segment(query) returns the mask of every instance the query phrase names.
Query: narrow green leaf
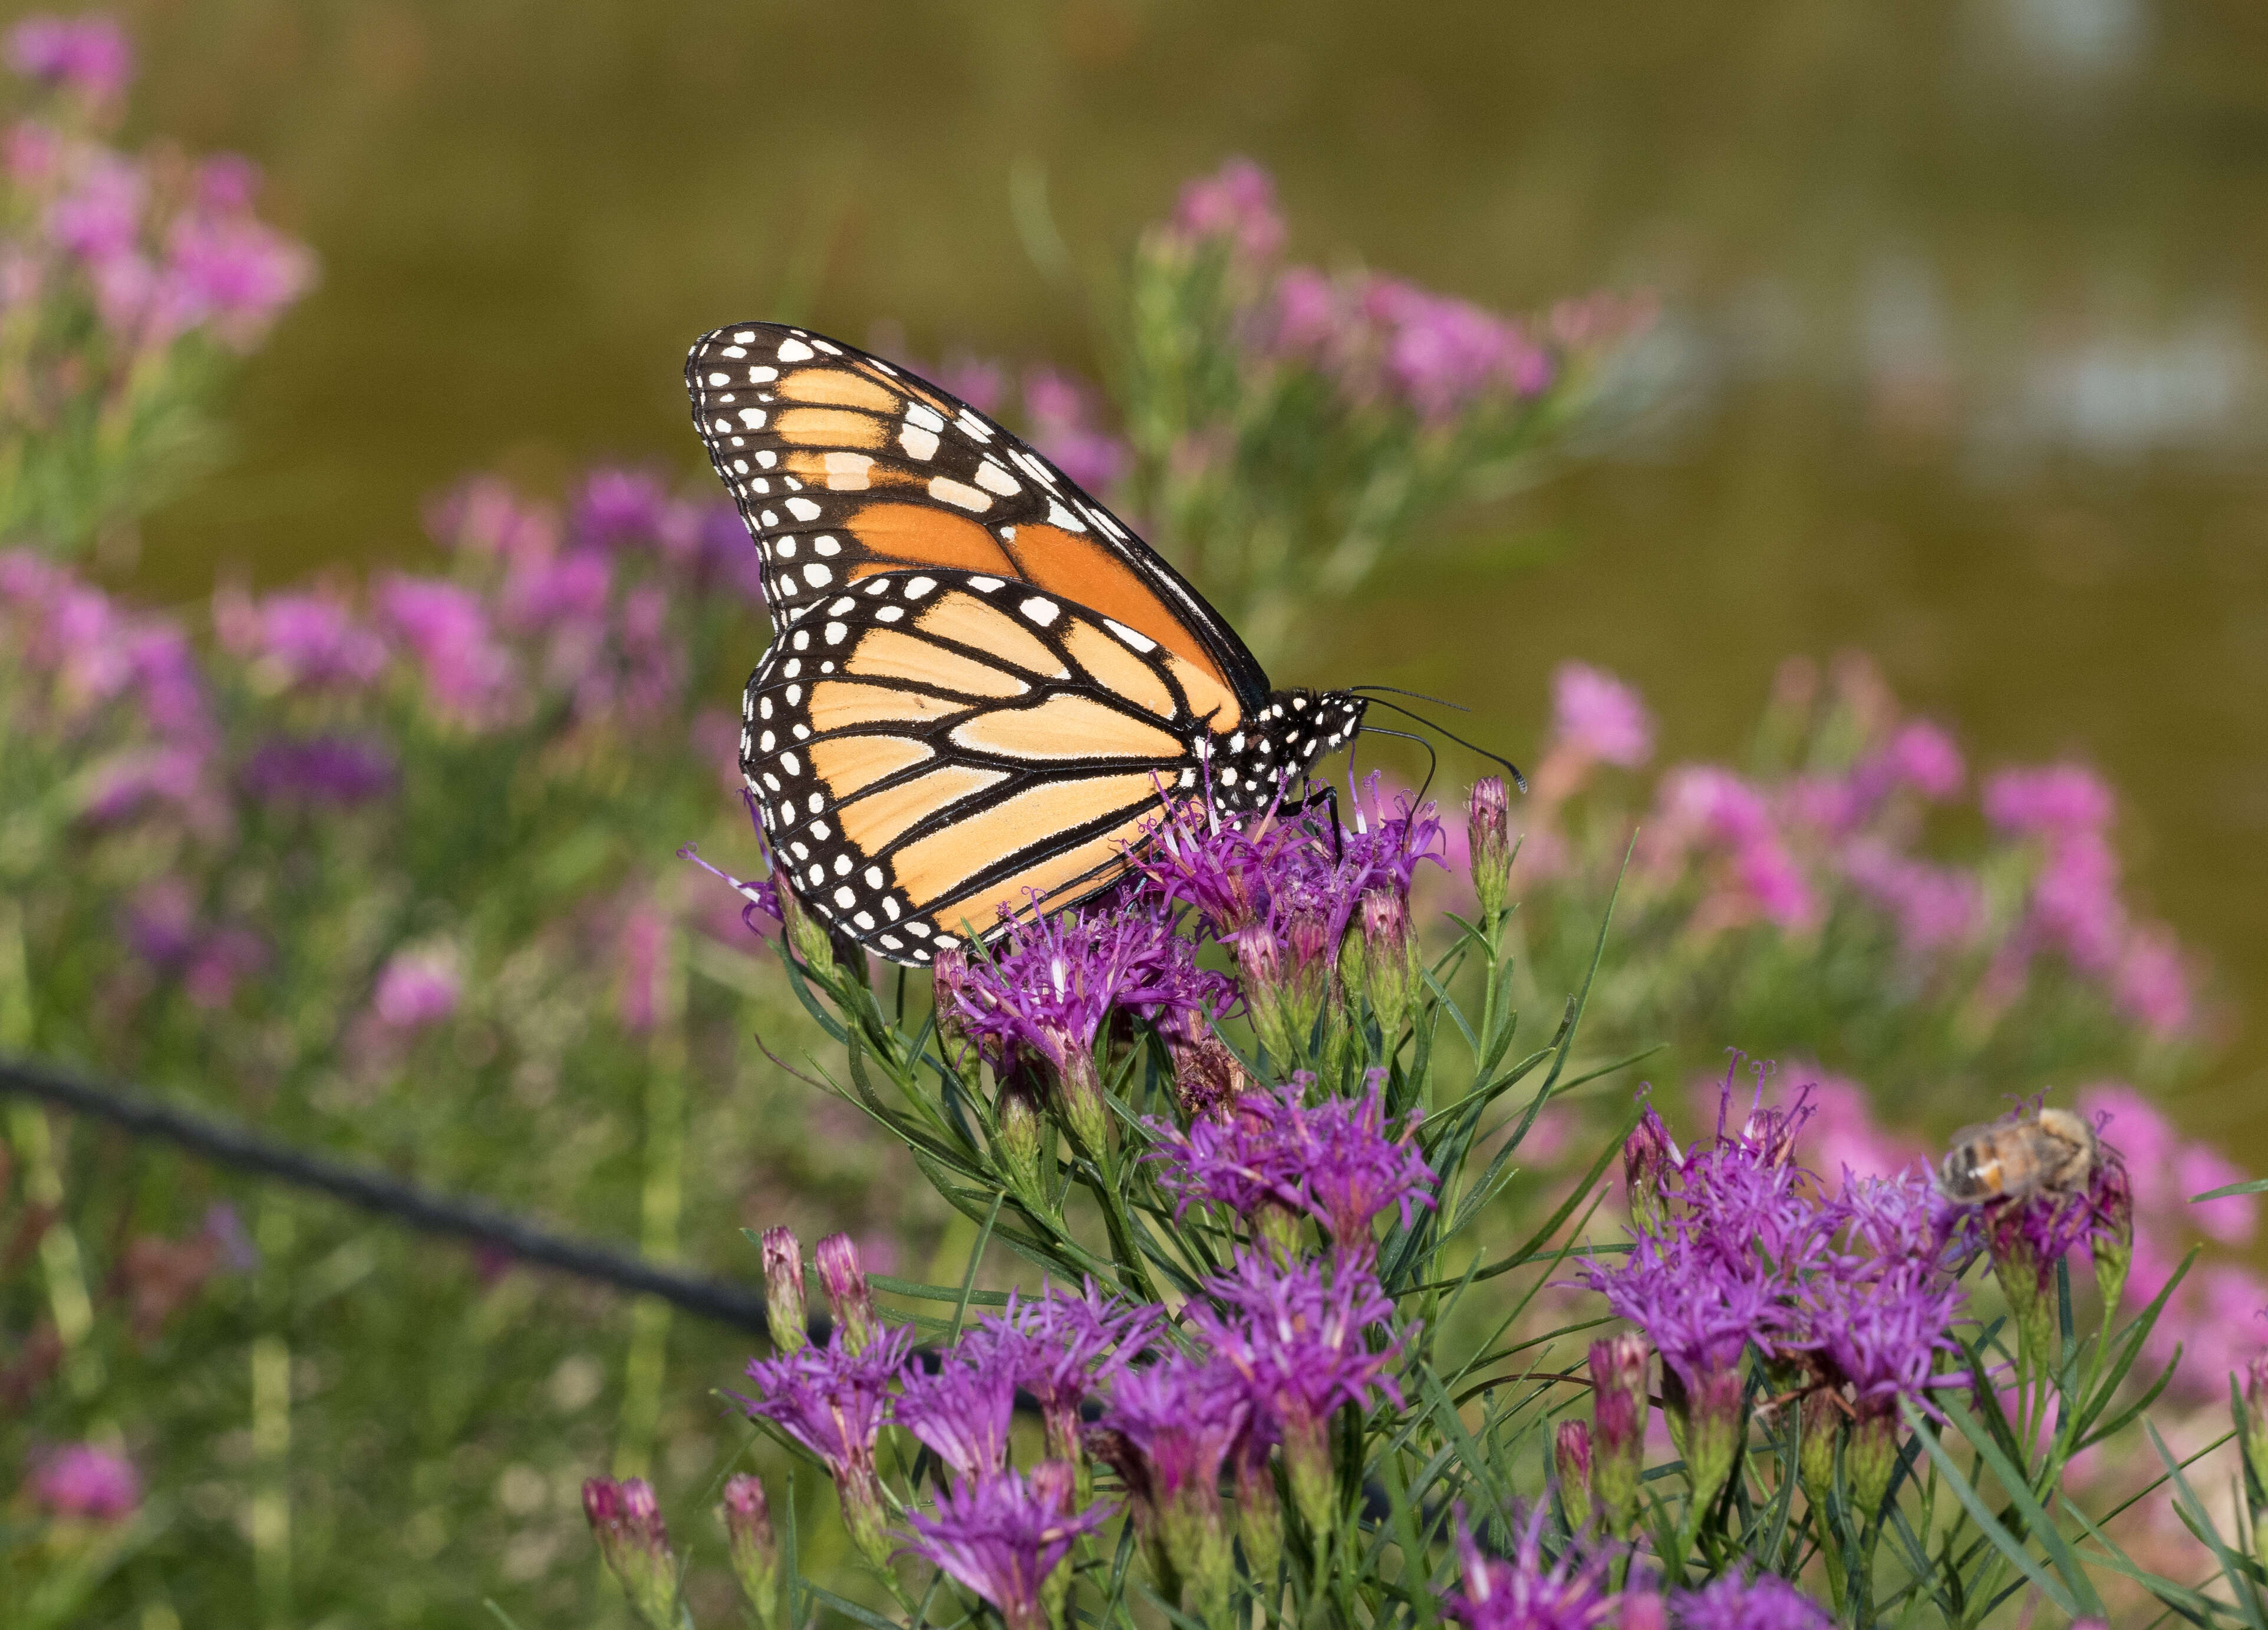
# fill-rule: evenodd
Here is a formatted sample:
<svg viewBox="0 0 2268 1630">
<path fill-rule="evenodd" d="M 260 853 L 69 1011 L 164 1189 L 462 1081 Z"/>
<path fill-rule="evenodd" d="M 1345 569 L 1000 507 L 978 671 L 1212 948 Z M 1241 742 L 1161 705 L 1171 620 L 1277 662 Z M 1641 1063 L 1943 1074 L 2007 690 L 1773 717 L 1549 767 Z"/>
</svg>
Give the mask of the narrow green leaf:
<svg viewBox="0 0 2268 1630">
<path fill-rule="evenodd" d="M 1992 1546 L 2071 1618 L 2081 1617 L 2083 1610 L 2073 1595 L 1999 1524 L 1938 1441 L 1926 1419 L 1910 1402 L 1901 1401 L 1908 1423 L 1978 1529 Z M 1980 1432 L 1970 1437 L 1973 1445 L 1990 1443 L 1990 1434 Z"/>
</svg>

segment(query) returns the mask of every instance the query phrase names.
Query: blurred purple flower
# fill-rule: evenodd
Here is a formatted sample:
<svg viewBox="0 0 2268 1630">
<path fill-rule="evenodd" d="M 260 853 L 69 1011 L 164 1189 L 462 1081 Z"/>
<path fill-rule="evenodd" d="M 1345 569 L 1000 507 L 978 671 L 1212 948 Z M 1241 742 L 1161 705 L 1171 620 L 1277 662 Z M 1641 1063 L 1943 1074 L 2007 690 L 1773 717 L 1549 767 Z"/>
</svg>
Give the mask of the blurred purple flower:
<svg viewBox="0 0 2268 1630">
<path fill-rule="evenodd" d="M 352 738 L 327 736 L 298 740 L 278 738 L 263 742 L 247 759 L 238 777 L 247 795 L 265 804 L 343 808 L 387 796 L 397 784 L 397 763 L 392 753 L 381 745 Z"/>
<path fill-rule="evenodd" d="M 1844 875 L 1857 891 L 1887 913 L 1896 924 L 1901 945 L 1909 956 L 1918 958 L 1964 944 L 1983 921 L 1984 902 L 1982 886 L 1975 877 L 1950 867 L 1940 867 L 1903 854 L 1877 838 L 1854 838 L 1837 857 Z"/>
<path fill-rule="evenodd" d="M 1675 1593 L 1673 1600 L 1679 1630 L 1832 1630 L 1834 1619 L 1788 1582 L 1767 1574 L 1749 1582 L 1729 1574 L 1697 1590 Z"/>
<path fill-rule="evenodd" d="M 256 1270 L 261 1259 L 235 1207 L 225 1201 L 216 1201 L 207 1208 L 200 1232 L 219 1248 L 222 1265 L 232 1273 L 246 1274 Z"/>
<path fill-rule="evenodd" d="M 237 214 L 251 209 L 263 180 L 258 165 L 242 155 L 225 152 L 207 156 L 196 167 L 195 202 L 205 209 L 224 214 Z"/>
<path fill-rule="evenodd" d="M 1537 1502 L 1524 1518 L 1512 1517 L 1517 1533 L 1510 1558 L 1496 1558 L 1484 1553 L 1460 1516 L 1457 1537 L 1462 1585 L 1442 1601 L 1443 1614 L 1473 1630 L 1587 1630 L 1618 1619 L 1624 1599 L 1608 1596 L 1606 1559 L 1587 1555 L 1572 1543 L 1547 1565 L 1542 1543 L 1549 1510 L 1548 1502 Z"/>
<path fill-rule="evenodd" d="M 1529 340 L 1518 325 L 1466 302 L 1436 295 L 1398 279 L 1372 278 L 1363 297 L 1363 311 L 1383 331 L 1386 375 L 1395 393 L 1425 419 L 1444 422 L 1491 396 L 1532 397 L 1548 386 L 1555 371 L 1550 354 Z"/>
<path fill-rule="evenodd" d="M 62 249 L 92 267 L 115 261 L 131 253 L 139 238 L 146 185 L 142 171 L 125 158 L 102 149 L 89 151 L 70 189 L 48 207 L 45 221 L 46 234 Z"/>
<path fill-rule="evenodd" d="M 2083 766 L 2069 763 L 2035 768 L 2002 770 L 1986 779 L 1982 801 L 1987 819 L 2000 830 L 2016 835 L 2061 836 L 2100 833 L 2110 824 L 2116 807 L 2115 793 L 2095 773 Z"/>
<path fill-rule="evenodd" d="M 1005 367 L 999 362 L 966 353 L 955 353 L 928 375 L 944 390 L 983 413 L 996 415 L 1005 403 L 1009 378 Z"/>
<path fill-rule="evenodd" d="M 1254 261 L 1266 261 L 1281 250 L 1286 226 L 1277 206 L 1275 186 L 1268 173 L 1248 158 L 1231 158 L 1214 173 L 1190 180 L 1181 190 L 1172 220 L 1174 232 L 1189 240 L 1223 240 L 1242 256 Z"/>
<path fill-rule="evenodd" d="M 1048 1463 L 1025 1476 L 1012 1471 L 996 1472 L 939 1494 L 934 1516 L 909 1511 L 907 1520 L 914 1536 L 909 1548 L 997 1609 L 1007 1630 L 1047 1630 L 1050 1621 L 1043 1599 L 1043 1588 L 1079 1537 L 1101 1525 L 1112 1513 L 1101 1503 L 1072 1513 L 1074 1481 L 1062 1463 Z"/>
<path fill-rule="evenodd" d="M 77 1443 L 39 1453 L 34 1457 L 28 1487 L 34 1501 L 56 1516 L 114 1523 L 131 1516 L 141 1503 L 141 1481 L 134 1465 L 125 1457 L 90 1443 Z"/>
<path fill-rule="evenodd" d="M 2175 1037 L 2190 1031 L 2196 1018 L 2195 1000 L 2179 942 L 2169 929 L 2153 927 L 2139 929 L 2131 936 L 2121 956 L 2113 980 L 2114 995 L 2122 1011 L 2159 1038 Z"/>
<path fill-rule="evenodd" d="M 1653 869 L 1676 871 L 1692 852 L 1716 853 L 1727 865 L 1717 899 L 1705 904 L 1704 914 L 1727 926 L 1756 916 L 1791 929 L 1807 929 L 1818 918 L 1818 899 L 1774 821 L 1768 801 L 1754 785 L 1730 771 L 1716 766 L 1683 766 L 1666 774 L 1656 792 L 1657 820 L 1640 842 Z"/>
<path fill-rule="evenodd" d="M 1654 723 L 1638 693 L 1607 672 L 1570 661 L 1556 669 L 1552 680 L 1554 745 L 1572 748 L 1589 759 L 1631 769 L 1641 766 L 1652 756 Z"/>
<path fill-rule="evenodd" d="M 27 119 L 14 122 L 0 137 L 0 171 L 10 180 L 26 187 L 42 187 L 60 173 L 67 149 L 63 137 L 53 128 L 36 120 Z"/>
<path fill-rule="evenodd" d="M 664 998 L 662 989 L 670 922 L 655 899 L 643 893 L 633 899 L 617 925 L 611 959 L 617 966 L 616 1014 L 622 1029 L 635 1035 L 652 1032 L 659 1018 Z"/>
<path fill-rule="evenodd" d="M 309 248 L 245 214 L 223 216 L 192 212 L 176 220 L 168 234 L 165 280 L 173 307 L 170 324 L 178 328 L 210 319 L 228 341 L 244 349 L 254 341 L 271 321 L 313 285 L 315 260 Z"/>
<path fill-rule="evenodd" d="M 377 597 L 380 616 L 415 652 L 423 669 L 429 696 L 438 710 L 459 723 L 476 728 L 500 723 L 516 709 L 519 699 L 517 670 L 511 653 L 495 641 L 486 606 L 472 591 L 446 580 L 394 575 L 381 582 Z"/>
<path fill-rule="evenodd" d="M 382 672 L 389 654 L 384 638 L 357 618 L 351 606 L 337 594 L 320 589 L 276 593 L 255 600 L 239 592 L 225 590 L 215 594 L 211 609 L 215 631 L 225 650 L 257 665 L 262 678 L 276 687 L 366 685 Z"/>
<path fill-rule="evenodd" d="M 428 532 L 444 549 L 501 559 L 508 566 L 549 560 L 559 547 L 560 525 L 556 512 L 548 505 L 527 503 L 509 481 L 493 475 L 471 477 L 427 506 L 425 522 Z"/>
<path fill-rule="evenodd" d="M 122 92 L 135 71 L 131 47 L 122 27 L 109 17 L 98 13 L 71 18 L 40 13 L 24 18 L 11 30 L 5 41 L 8 63 L 17 73 L 50 86 L 77 91 L 99 102 L 113 101 Z"/>
<path fill-rule="evenodd" d="M 210 757 L 202 745 L 124 749 L 97 763 L 89 775 L 80 811 L 85 819 L 98 826 L 113 825 L 140 816 L 156 805 L 191 811 L 209 797 L 211 789 L 205 777 Z"/>
<path fill-rule="evenodd" d="M 248 929 L 224 925 L 202 936 L 189 954 L 182 976 L 183 989 L 195 1004 L 210 1010 L 224 1008 L 232 1001 L 241 980 L 266 970 L 271 956 L 266 941 Z"/>
<path fill-rule="evenodd" d="M 377 977 L 372 1007 L 379 1020 L 399 1032 L 423 1029 L 445 1020 L 455 1011 L 460 997 L 460 980 L 454 958 L 441 951 L 400 951 L 388 960 Z"/>
<path fill-rule="evenodd" d="M 1023 397 L 1030 429 L 1029 442 L 1078 486 L 1092 494 L 1105 491 L 1123 472 L 1132 459 L 1127 444 L 1101 430 L 1094 422 L 1094 406 L 1091 392 L 1070 377 L 1049 368 L 1027 370 L 1023 384 Z"/>
</svg>

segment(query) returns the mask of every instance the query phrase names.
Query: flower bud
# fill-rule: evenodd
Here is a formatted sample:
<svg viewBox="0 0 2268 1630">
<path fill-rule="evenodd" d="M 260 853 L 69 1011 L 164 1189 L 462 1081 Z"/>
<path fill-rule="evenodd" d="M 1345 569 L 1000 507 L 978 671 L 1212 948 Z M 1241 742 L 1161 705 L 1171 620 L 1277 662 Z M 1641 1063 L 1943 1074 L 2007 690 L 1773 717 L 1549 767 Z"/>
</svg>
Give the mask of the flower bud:
<svg viewBox="0 0 2268 1630">
<path fill-rule="evenodd" d="M 1667 1630 L 1668 1622 L 1665 1601 L 1661 1595 L 1641 1589 L 1633 1589 L 1621 1597 L 1621 1612 L 1616 1623 L 1617 1630 Z"/>
<path fill-rule="evenodd" d="M 2018 1332 L 2020 1360 L 2029 1365 L 2052 1363 L 2057 1347 L 2056 1322 L 2049 1289 L 2053 1281 L 2054 1262 L 2042 1256 L 2027 1225 L 2042 1197 L 2003 1202 L 1989 1209 L 1984 1227 L 1991 1265 Z"/>
<path fill-rule="evenodd" d="M 761 1630 L 777 1630 L 780 1616 L 781 1552 L 770 1519 L 763 1486 L 757 1477 L 743 1474 L 727 1479 L 717 1514 L 725 1531 L 732 1568 Z"/>
<path fill-rule="evenodd" d="M 1646 1381 L 1651 1353 L 1645 1339 L 1632 1332 L 1593 1342 L 1588 1354 L 1594 1396 L 1594 1416 L 1591 1448 L 1591 1502 L 1612 1534 L 1626 1539 L 1633 1531 L 1640 1510 L 1645 1440 L 1649 1406 Z"/>
<path fill-rule="evenodd" d="M 1395 892 L 1376 888 L 1363 894 L 1359 919 L 1369 999 L 1379 1023 L 1384 1046 L 1391 1053 L 1422 984 L 1423 968 L 1416 937 L 1410 923 L 1406 899 Z"/>
<path fill-rule="evenodd" d="M 1484 921 L 1500 915 L 1507 906 L 1513 849 L 1509 829 L 1508 793 L 1504 780 L 1492 776 L 1481 779 L 1472 789 L 1468 807 L 1468 835 L 1472 878 Z"/>
<path fill-rule="evenodd" d="M 1027 1198 L 1036 1197 L 1040 1191 L 1039 1174 L 1045 1134 L 1040 1085 L 1028 1064 L 1020 1061 L 999 1073 L 995 1105 L 996 1125 L 998 1130 L 998 1152 L 1013 1183 Z"/>
<path fill-rule="evenodd" d="M 1862 1524 L 1871 1526 L 1880 1515 L 1897 1462 L 1896 1419 L 1888 1409 L 1864 1407 L 1852 1424 L 1845 1451 L 1845 1461 L 1857 1516 Z"/>
<path fill-rule="evenodd" d="M 1847 1413 L 1837 1395 L 1822 1385 L 1806 1393 L 1800 1408 L 1799 1479 L 1814 1508 L 1823 1513 L 1835 1482 L 1836 1454 Z"/>
<path fill-rule="evenodd" d="M 1744 1388 L 1737 1366 L 1728 1365 L 1703 1371 L 1690 1386 L 1675 1390 L 1685 1406 L 1682 1448 L 1696 1511 L 1706 1511 L 1724 1487 L 1732 1472 L 1744 1434 Z M 1668 1381 L 1675 1372 L 1665 1367 L 1665 1400 L 1674 1396 Z M 1673 1411 L 1673 1435 L 1677 1435 Z"/>
<path fill-rule="evenodd" d="M 1271 1601 L 1282 1553 L 1283 1521 L 1267 1446 L 1249 1439 L 1235 1457 L 1235 1475 L 1239 1515 L 1239 1533 L 1249 1573 L 1259 1599 Z"/>
<path fill-rule="evenodd" d="M 933 1022 L 943 1058 L 956 1067 L 971 1054 L 971 1046 L 960 998 L 967 982 L 968 968 L 966 952 L 957 945 L 936 953 L 932 967 Z"/>
<path fill-rule="evenodd" d="M 836 1322 L 842 1328 L 843 1347 L 854 1354 L 863 1351 L 879 1335 L 879 1325 L 870 1288 L 855 1244 L 847 1233 L 840 1233 L 821 1239 L 814 1250 L 814 1260 Z"/>
<path fill-rule="evenodd" d="M 1663 1231 L 1665 1213 L 1663 1195 L 1668 1174 L 1681 1165 L 1681 1157 L 1664 1125 L 1649 1103 L 1624 1145 L 1623 1156 L 1632 1226 L 1638 1232 L 1659 1237 Z"/>
<path fill-rule="evenodd" d="M 766 1230 L 762 1237 L 762 1259 L 766 1287 L 766 1317 L 769 1332 L 777 1352 L 784 1355 L 799 1351 L 807 1343 L 808 1317 L 800 1243 L 792 1230 L 780 1225 Z"/>
<path fill-rule="evenodd" d="M 1282 949 L 1272 929 L 1266 923 L 1256 923 L 1240 931 L 1234 939 L 1241 988 L 1255 1033 L 1263 1047 L 1282 1066 L 1293 1057 L 1285 1005 L 1285 995 Z"/>
<path fill-rule="evenodd" d="M 1571 1531 L 1579 1531 L 1589 1525 L 1593 1516 L 1590 1487 L 1593 1466 L 1589 1425 L 1577 1419 L 1558 1422 L 1554 1442 L 1554 1465 L 1562 1511 Z"/>
<path fill-rule="evenodd" d="M 2089 1247 L 2104 1320 L 2110 1321 L 2118 1306 L 2132 1261 L 2133 1233 L 2133 1197 L 2130 1178 L 2122 1160 L 2106 1161 L 2095 1186 L 2095 1222 L 2089 1234 Z"/>
<path fill-rule="evenodd" d="M 651 1630 L 676 1630 L 677 1569 L 651 1486 L 642 1478 L 618 1483 L 610 1478 L 586 1479 L 583 1490 L 584 1508 L 606 1564 L 617 1581 L 637 1617 Z"/>
<path fill-rule="evenodd" d="M 792 890 L 781 889 L 780 899 L 789 946 L 814 978 L 823 983 L 834 982 L 839 975 L 830 934 L 824 924 L 816 920 Z"/>
<path fill-rule="evenodd" d="M 1288 1061 L 1306 1058 L 1314 1039 L 1316 1027 L 1330 994 L 1335 949 L 1329 921 L 1320 912 L 1296 912 L 1287 924 L 1285 940 L 1289 954 L 1280 998 L 1280 1022 L 1287 1051 L 1279 1056 Z"/>
</svg>

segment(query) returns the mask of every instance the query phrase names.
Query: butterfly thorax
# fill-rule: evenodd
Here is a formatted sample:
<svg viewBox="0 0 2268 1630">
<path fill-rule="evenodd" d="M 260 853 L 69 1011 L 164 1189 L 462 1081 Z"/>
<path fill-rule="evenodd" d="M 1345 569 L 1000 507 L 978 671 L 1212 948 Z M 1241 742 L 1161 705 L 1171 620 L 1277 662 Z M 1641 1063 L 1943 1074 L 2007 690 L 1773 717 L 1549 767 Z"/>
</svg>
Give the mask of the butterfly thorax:
<svg viewBox="0 0 2268 1630">
<path fill-rule="evenodd" d="M 1213 735 L 1207 743 L 1211 797 L 1217 805 L 1230 810 L 1259 808 L 1274 800 L 1284 787 L 1307 775 L 1318 760 L 1351 740 L 1367 704 L 1366 699 L 1344 692 L 1293 688 L 1271 692 L 1265 705 L 1231 731 Z"/>
</svg>

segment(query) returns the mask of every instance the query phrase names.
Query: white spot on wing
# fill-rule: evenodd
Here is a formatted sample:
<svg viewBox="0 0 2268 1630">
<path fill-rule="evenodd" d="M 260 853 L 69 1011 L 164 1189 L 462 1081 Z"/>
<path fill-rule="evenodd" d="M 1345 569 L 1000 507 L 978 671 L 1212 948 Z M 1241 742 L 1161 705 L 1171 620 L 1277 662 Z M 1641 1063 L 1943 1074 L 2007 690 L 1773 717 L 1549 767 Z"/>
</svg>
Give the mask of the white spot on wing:
<svg viewBox="0 0 2268 1630">
<path fill-rule="evenodd" d="M 1156 642 L 1146 636 L 1114 620 L 1105 619 L 1105 626 L 1122 641 L 1138 652 L 1147 653 L 1156 649 Z"/>
<path fill-rule="evenodd" d="M 1042 598 L 1035 597 L 1020 603 L 1020 609 L 1025 616 L 1042 627 L 1049 627 L 1060 613 L 1060 609 L 1055 603 Z"/>
<path fill-rule="evenodd" d="M 785 505 L 790 513 L 799 520 L 807 522 L 816 519 L 821 512 L 820 506 L 811 500 L 799 496 L 788 499 Z"/>
<path fill-rule="evenodd" d="M 907 452 L 914 459 L 925 461 L 933 457 L 939 446 L 939 436 L 932 431 L 908 424 L 901 428 L 900 439 Z"/>
<path fill-rule="evenodd" d="M 979 514 L 991 506 L 992 497 L 975 488 L 941 475 L 932 479 L 926 490 L 932 498 Z"/>
<path fill-rule="evenodd" d="M 779 361 L 785 363 L 798 363 L 811 359 L 815 354 L 810 347 L 799 340 L 791 338 L 782 342 L 777 352 Z"/>
</svg>

